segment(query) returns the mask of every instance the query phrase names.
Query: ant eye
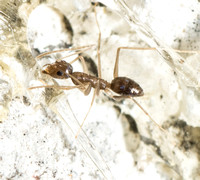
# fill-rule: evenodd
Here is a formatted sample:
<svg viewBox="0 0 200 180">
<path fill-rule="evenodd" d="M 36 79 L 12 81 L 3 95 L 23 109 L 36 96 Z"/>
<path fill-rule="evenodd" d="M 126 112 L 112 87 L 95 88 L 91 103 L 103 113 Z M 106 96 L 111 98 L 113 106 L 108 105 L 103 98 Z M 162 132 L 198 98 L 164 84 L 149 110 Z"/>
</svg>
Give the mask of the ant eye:
<svg viewBox="0 0 200 180">
<path fill-rule="evenodd" d="M 64 74 L 60 71 L 56 71 L 58 72 L 56 73 L 58 76 L 62 76 Z"/>
<path fill-rule="evenodd" d="M 119 90 L 124 90 L 125 88 L 124 84 L 123 86 L 122 84 L 119 88 L 121 89 Z"/>
</svg>

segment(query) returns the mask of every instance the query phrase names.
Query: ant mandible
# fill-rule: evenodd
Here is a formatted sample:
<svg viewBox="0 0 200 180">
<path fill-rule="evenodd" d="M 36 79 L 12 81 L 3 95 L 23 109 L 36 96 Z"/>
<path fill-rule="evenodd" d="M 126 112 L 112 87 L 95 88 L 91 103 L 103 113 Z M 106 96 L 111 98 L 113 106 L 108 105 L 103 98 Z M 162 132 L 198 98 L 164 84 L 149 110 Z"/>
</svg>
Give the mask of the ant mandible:
<svg viewBox="0 0 200 180">
<path fill-rule="evenodd" d="M 50 85 L 31 87 L 28 89 L 42 88 L 46 87 L 47 88 L 57 88 L 65 90 L 73 89 L 78 88 L 84 92 L 84 95 L 88 95 L 91 91 L 92 88 L 94 88 L 94 92 L 91 103 L 90 107 L 84 119 L 76 136 L 76 138 L 85 121 L 89 113 L 94 101 L 96 95 L 98 95 L 100 90 L 104 90 L 110 96 L 114 99 L 131 99 L 135 103 L 136 103 L 141 110 L 162 130 L 165 131 L 160 125 L 156 123 L 153 119 L 148 113 L 134 98 L 135 97 L 143 96 L 144 94 L 143 90 L 138 83 L 131 79 L 127 77 L 119 77 L 118 75 L 119 57 L 119 53 L 121 49 L 134 49 L 149 50 L 149 48 L 142 48 L 124 47 L 120 47 L 117 49 L 117 53 L 114 68 L 114 78 L 110 83 L 105 80 L 101 78 L 101 68 L 100 53 L 101 33 L 96 14 L 96 10 L 94 7 L 96 21 L 98 28 L 99 32 L 98 41 L 97 53 L 98 59 L 98 77 L 89 74 L 83 57 L 79 55 L 79 56 L 69 63 L 61 59 L 77 54 L 79 54 L 91 48 L 93 45 L 84 46 L 76 48 L 70 48 L 44 53 L 35 58 L 38 59 L 50 54 L 66 51 L 76 51 L 76 52 L 65 57 L 56 60 L 56 62 L 52 64 L 47 64 L 43 66 L 42 73 L 49 75 L 54 78 L 61 79 L 66 79 L 70 78 L 75 85 L 76 86 L 58 86 Z M 83 66 L 84 72 L 73 72 L 73 68 L 71 64 L 77 60 L 81 60 Z M 117 94 L 118 95 L 113 95 L 113 92 Z"/>
</svg>

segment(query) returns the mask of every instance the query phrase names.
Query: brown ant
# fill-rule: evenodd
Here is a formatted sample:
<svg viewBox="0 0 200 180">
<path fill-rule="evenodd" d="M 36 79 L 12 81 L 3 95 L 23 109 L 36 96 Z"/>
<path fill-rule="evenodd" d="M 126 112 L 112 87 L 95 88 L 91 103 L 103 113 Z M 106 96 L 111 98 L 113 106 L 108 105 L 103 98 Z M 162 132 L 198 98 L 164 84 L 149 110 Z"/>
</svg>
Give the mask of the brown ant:
<svg viewBox="0 0 200 180">
<path fill-rule="evenodd" d="M 49 86 L 40 86 L 32 87 L 29 89 L 42 88 L 44 87 L 49 88 L 57 88 L 67 90 L 76 88 L 80 88 L 84 93 L 86 95 L 90 94 L 91 88 L 95 89 L 90 108 L 84 119 L 84 120 L 81 125 L 81 128 L 91 108 L 94 101 L 95 95 L 99 93 L 100 90 L 104 90 L 107 93 L 114 99 L 126 99 L 128 98 L 133 100 L 142 110 L 160 129 L 165 130 L 160 126 L 158 125 L 148 113 L 144 109 L 134 98 L 135 97 L 143 96 L 144 94 L 143 90 L 138 83 L 131 79 L 126 77 L 119 77 L 118 74 L 118 61 L 119 53 L 120 49 L 127 49 L 127 47 L 119 47 L 117 51 L 117 56 L 115 64 L 114 73 L 114 78 L 110 83 L 103 79 L 95 76 L 89 75 L 86 67 L 84 58 L 81 56 L 79 56 L 72 61 L 73 62 L 67 63 L 68 62 L 62 60 L 60 61 L 56 61 L 55 63 L 51 64 L 46 64 L 43 68 L 42 73 L 47 74 L 54 78 L 61 79 L 66 79 L 71 78 L 72 82 L 76 85 L 74 86 L 53 86 L 55 85 Z M 73 68 L 71 64 L 77 60 L 80 59 L 82 63 L 84 68 L 84 72 L 73 72 Z M 87 47 L 88 47 L 88 49 L 93 46 L 86 46 L 82 47 L 77 48 L 79 49 Z M 43 54 L 36 58 L 40 58 L 43 56 L 47 55 L 47 54 Z M 76 49 L 65 49 L 65 51 L 70 51 Z M 53 51 L 49 53 L 48 54 L 57 52 L 59 51 Z M 112 91 L 119 95 L 113 95 Z M 79 53 L 79 51 L 75 53 Z M 99 66 L 98 69 L 100 71 Z M 82 53 L 84 50 L 81 51 Z"/>
<path fill-rule="evenodd" d="M 61 89 L 66 90 L 77 88 L 83 91 L 85 95 L 88 95 L 93 87 L 95 89 L 90 107 L 80 127 L 79 132 L 82 127 L 86 118 L 89 113 L 94 101 L 95 95 L 98 95 L 100 90 L 104 90 L 110 96 L 114 99 L 130 99 L 136 103 L 145 114 L 162 130 L 165 131 L 161 126 L 156 123 L 153 119 L 147 112 L 134 98 L 135 97 L 143 96 L 144 94 L 143 90 L 138 83 L 131 79 L 127 77 L 119 77 L 118 75 L 119 57 L 119 53 L 121 49 L 132 49 L 149 50 L 149 48 L 142 48 L 122 47 L 118 47 L 117 52 L 115 63 L 114 70 L 113 76 L 114 74 L 114 78 L 110 83 L 105 80 L 101 78 L 100 50 L 101 34 L 99 26 L 96 15 L 96 9 L 95 12 L 95 16 L 97 25 L 99 30 L 98 45 L 97 49 L 98 63 L 98 77 L 89 74 L 83 57 L 79 55 L 79 56 L 69 63 L 61 59 L 86 51 L 95 45 L 91 45 L 75 48 L 71 48 L 49 52 L 39 55 L 37 59 L 50 54 L 60 52 L 67 51 L 71 51 L 75 50 L 76 52 L 63 58 L 57 59 L 55 63 L 51 64 L 47 64 L 43 66 L 42 72 L 49 75 L 54 78 L 61 79 L 66 79 L 70 78 L 75 85 L 76 86 L 53 86 L 55 85 L 49 86 L 50 85 L 32 87 L 28 89 L 42 88 L 46 87 L 47 88 L 57 88 Z M 73 72 L 73 68 L 71 64 L 79 59 L 81 60 L 83 66 L 84 72 Z M 118 95 L 113 95 L 113 92 L 117 94 Z M 77 137 L 79 131 L 76 136 Z"/>
</svg>

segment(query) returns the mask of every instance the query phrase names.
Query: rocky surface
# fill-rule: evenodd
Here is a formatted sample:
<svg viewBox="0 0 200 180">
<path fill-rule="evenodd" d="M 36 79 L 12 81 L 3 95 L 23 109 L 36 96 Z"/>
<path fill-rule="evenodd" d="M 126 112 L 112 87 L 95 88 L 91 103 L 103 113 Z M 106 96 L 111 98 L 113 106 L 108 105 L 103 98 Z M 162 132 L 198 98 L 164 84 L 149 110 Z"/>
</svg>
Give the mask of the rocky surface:
<svg viewBox="0 0 200 180">
<path fill-rule="evenodd" d="M 128 6 L 137 16 L 141 23 L 130 26 L 123 18 L 116 13 L 117 2 L 116 7 L 105 1 L 100 1 L 107 6 L 97 6 L 96 11 L 102 37 L 101 46 L 102 77 L 108 81 L 112 80 L 117 48 L 121 46 L 136 47 L 142 48 L 151 46 L 153 42 L 164 45 L 159 52 L 152 50 L 122 50 L 120 54 L 119 74 L 134 79 L 144 89 L 145 95 L 136 99 L 141 105 L 165 131 L 156 126 L 134 102 L 130 100 L 116 102 L 104 93 L 100 93 L 96 100 L 79 136 L 75 138 L 79 128 L 76 119 L 81 123 L 89 109 L 92 97 L 92 93 L 88 96 L 84 96 L 78 89 L 65 91 L 57 89 L 28 89 L 29 87 L 46 84 L 72 85 L 71 80 L 55 80 L 41 73 L 42 66 L 64 56 L 67 52 L 50 55 L 39 60 L 34 59 L 38 54 L 59 49 L 67 48 L 71 46 L 76 47 L 98 43 L 98 30 L 95 18 L 94 7 L 91 7 L 89 0 L 82 4 L 78 1 L 61 1 L 45 1 L 41 6 L 38 1 L 22 2 L 18 4 L 6 4 L 2 5 L 2 13 L 1 23 L 2 31 L 1 35 L 0 82 L 0 108 L 1 112 L 0 137 L 0 178 L 5 179 L 119 179 L 148 179 L 150 176 L 155 179 L 199 179 L 199 135 L 199 109 L 200 105 L 199 98 L 199 53 L 178 53 L 168 48 L 163 55 L 163 48 L 169 47 L 182 50 L 200 50 L 198 38 L 199 34 L 199 14 L 200 4 L 196 1 L 168 1 L 164 4 L 159 1 L 150 1 L 146 2 L 138 1 L 127 1 Z M 86 61 L 90 73 L 97 74 L 97 51 L 95 47 L 84 53 L 84 57 L 87 56 Z M 140 27 L 148 27 L 153 33 L 152 42 L 142 32 Z M 83 71 L 80 61 L 73 64 L 74 71 Z M 173 51 L 170 63 L 166 57 L 166 53 Z M 9 7 L 13 11 L 6 11 L 3 7 Z M 73 57 L 65 61 L 70 61 Z"/>
</svg>

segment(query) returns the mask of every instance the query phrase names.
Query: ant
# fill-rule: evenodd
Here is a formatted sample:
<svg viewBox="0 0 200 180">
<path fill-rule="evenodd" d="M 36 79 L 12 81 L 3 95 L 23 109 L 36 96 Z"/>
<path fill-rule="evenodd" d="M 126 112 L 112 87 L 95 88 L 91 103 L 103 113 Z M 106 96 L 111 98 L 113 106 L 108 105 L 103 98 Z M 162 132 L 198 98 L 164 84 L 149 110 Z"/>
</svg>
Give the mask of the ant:
<svg viewBox="0 0 200 180">
<path fill-rule="evenodd" d="M 149 48 L 142 48 L 124 47 L 120 47 L 117 49 L 117 53 L 114 68 L 114 74 L 113 72 L 114 79 L 110 82 L 108 82 L 101 77 L 101 66 L 100 53 L 101 33 L 96 14 L 96 10 L 94 7 L 96 21 L 98 28 L 99 32 L 98 41 L 97 51 L 98 63 L 98 77 L 91 75 L 89 75 L 84 58 L 79 54 L 89 49 L 95 45 L 91 45 L 74 48 L 70 48 L 44 53 L 36 57 L 37 60 L 47 55 L 59 52 L 68 51 L 77 51 L 74 53 L 56 60 L 56 62 L 51 64 L 47 64 L 43 66 L 42 73 L 49 75 L 54 78 L 59 79 L 71 79 L 75 86 L 60 86 L 50 85 L 30 87 L 29 89 L 42 88 L 57 88 L 67 90 L 78 88 L 83 91 L 84 95 L 88 95 L 91 91 L 92 88 L 94 88 L 94 92 L 91 103 L 90 107 L 84 119 L 76 136 L 76 139 L 90 111 L 94 101 L 96 95 L 98 95 L 100 90 L 102 90 L 111 97 L 116 100 L 119 99 L 131 99 L 135 103 L 136 103 L 141 110 L 162 130 L 165 131 L 160 125 L 156 123 L 146 110 L 133 98 L 135 97 L 139 97 L 144 95 L 143 90 L 139 84 L 133 80 L 127 77 L 120 77 L 118 74 L 119 58 L 119 54 L 121 49 L 130 49 L 149 50 Z M 80 59 L 83 66 L 84 72 L 73 72 L 73 68 L 72 63 Z M 76 54 L 79 56 L 69 63 L 61 59 L 63 59 Z M 115 94 L 117 95 L 113 95 L 113 91 Z"/>
</svg>

